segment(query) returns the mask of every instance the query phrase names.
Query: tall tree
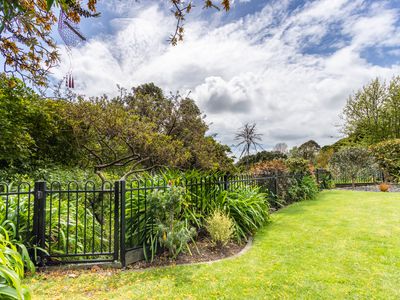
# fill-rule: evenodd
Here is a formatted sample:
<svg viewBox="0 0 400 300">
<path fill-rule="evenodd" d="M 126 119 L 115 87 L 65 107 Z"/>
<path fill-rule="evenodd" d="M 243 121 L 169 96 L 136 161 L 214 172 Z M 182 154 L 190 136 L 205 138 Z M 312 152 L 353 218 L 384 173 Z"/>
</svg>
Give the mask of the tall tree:
<svg viewBox="0 0 400 300">
<path fill-rule="evenodd" d="M 282 142 L 281 143 L 277 143 L 274 147 L 273 150 L 277 152 L 279 152 L 285 154 L 288 152 L 288 145 L 286 143 Z"/>
<path fill-rule="evenodd" d="M 373 144 L 388 139 L 400 138 L 400 77 L 394 77 L 388 85 L 376 79 L 368 84 L 351 96 L 349 98 L 342 114 L 344 121 L 343 131 L 349 136 L 353 137 L 366 144 Z"/>
<path fill-rule="evenodd" d="M 105 181 L 105 171 L 119 169 L 123 179 L 132 174 L 164 166 L 183 168 L 197 168 L 205 170 L 229 170 L 232 166 L 232 160 L 227 157 L 228 148 L 220 144 L 211 137 L 206 136 L 207 126 L 199 109 L 191 99 L 177 95 L 170 97 L 164 96 L 162 90 L 153 84 L 144 84 L 111 100 L 106 97 L 89 99 L 79 98 L 75 101 L 70 103 L 70 107 L 63 112 L 66 118 L 72 125 L 77 140 L 79 144 L 78 148 L 86 159 L 87 165 L 93 167 L 97 175 Z"/>
<path fill-rule="evenodd" d="M 78 159 L 77 155 L 75 140 L 73 136 L 71 127 L 62 119 L 61 114 L 57 112 L 62 110 L 65 104 L 64 101 L 55 101 L 41 98 L 31 89 L 27 88 L 20 80 L 10 79 L 3 74 L 0 74 L 0 168 L 22 172 L 38 166 L 38 164 L 49 162 L 54 162 L 62 164 L 69 164 Z"/>
<path fill-rule="evenodd" d="M 374 164 L 374 161 L 372 156 L 368 149 L 361 147 L 346 147 L 333 154 L 330 160 L 330 167 L 333 172 L 337 175 L 344 176 L 349 176 L 351 180 L 353 189 L 355 186 L 355 182 L 357 178 L 363 171 L 367 171 L 373 168 Z"/>
<path fill-rule="evenodd" d="M 319 151 L 320 151 L 321 147 L 318 143 L 313 140 L 309 140 L 298 147 L 297 151 L 297 155 L 302 158 L 310 161 L 313 162 L 315 161 L 315 158 Z"/>
<path fill-rule="evenodd" d="M 242 149 L 241 152 L 240 158 L 244 155 L 249 156 L 252 148 L 253 148 L 256 152 L 258 148 L 262 148 L 261 144 L 260 143 L 262 134 L 257 133 L 256 124 L 257 123 L 246 123 L 243 127 L 239 129 L 235 136 L 235 140 L 239 142 L 236 146 Z"/>
</svg>

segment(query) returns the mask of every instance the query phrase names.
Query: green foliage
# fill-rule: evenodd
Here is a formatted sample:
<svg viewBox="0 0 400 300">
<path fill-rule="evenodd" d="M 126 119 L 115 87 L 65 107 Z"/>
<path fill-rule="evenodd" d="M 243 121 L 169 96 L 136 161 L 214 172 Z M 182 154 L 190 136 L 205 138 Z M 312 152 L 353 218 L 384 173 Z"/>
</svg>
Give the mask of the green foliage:
<svg viewBox="0 0 400 300">
<path fill-rule="evenodd" d="M 262 150 L 264 151 L 257 152 L 256 154 L 245 156 L 244 156 L 235 164 L 239 167 L 248 167 L 261 162 L 270 161 L 280 159 L 286 159 L 287 155 L 283 153 L 276 151 L 268 151 Z"/>
<path fill-rule="evenodd" d="M 229 216 L 233 222 L 235 230 L 235 237 L 238 242 L 245 240 L 259 228 L 267 223 L 269 219 L 269 205 L 267 195 L 260 192 L 258 188 L 250 188 L 249 188 L 232 191 L 224 191 L 220 193 L 216 199 L 215 205 L 215 209 L 217 209 Z"/>
<path fill-rule="evenodd" d="M 58 254 L 75 253 L 79 254 L 90 251 L 99 252 L 109 248 L 114 228 L 112 222 L 113 213 L 111 213 L 113 208 L 110 203 L 110 194 L 77 193 L 73 193 L 69 196 L 65 193 L 58 193 L 56 192 L 46 198 L 46 248 L 53 254 Z M 32 244 L 31 235 L 33 220 L 33 196 L 31 199 L 26 193 L 19 196 L 15 195 L 11 195 L 7 198 L 4 196 L 0 196 L 0 224 L 7 230 L 12 233 L 15 238 L 31 248 L 32 245 L 36 252 L 43 252 L 45 249 L 39 249 Z M 25 184 L 18 185 L 8 184 L 9 191 L 13 192 L 17 190 L 21 192 L 25 192 L 29 191 L 29 185 Z M 55 183 L 52 187 L 49 184 L 48 188 L 54 191 L 65 190 L 67 186 Z M 83 190 L 86 188 L 76 183 L 71 183 L 71 189 Z M 95 185 L 89 184 L 86 189 L 89 193 Z"/>
<path fill-rule="evenodd" d="M 226 171 L 232 168 L 232 160 L 226 155 L 230 150 L 227 146 L 221 145 L 213 138 L 206 135 L 208 127 L 202 116 L 201 112 L 192 99 L 180 96 L 166 97 L 161 89 L 152 84 L 145 84 L 135 88 L 130 93 L 121 88 L 121 96 L 111 99 L 105 97 L 90 99 L 80 98 L 76 101 L 69 103 L 68 109 L 63 111 L 65 117 L 70 123 L 74 130 L 75 135 L 80 145 L 78 149 L 86 159 L 82 162 L 92 167 L 99 174 L 107 170 L 119 168 L 123 178 L 140 171 L 167 166 L 188 169 L 194 168 L 211 171 L 222 170 Z"/>
<path fill-rule="evenodd" d="M 310 164 L 309 160 L 302 158 L 298 158 L 292 157 L 288 159 L 285 162 L 288 168 L 289 173 L 296 174 L 310 174 Z"/>
<path fill-rule="evenodd" d="M 11 173 L 13 169 L 18 172 L 27 172 L 49 163 L 57 163 L 67 165 L 72 163 L 72 161 L 77 160 L 74 141 L 71 129 L 59 115 L 57 111 L 61 109 L 64 105 L 64 101 L 57 101 L 42 99 L 32 90 L 25 87 L 23 83 L 15 79 L 10 79 L 1 73 L 0 81 L 0 168 L 6 169 Z"/>
<path fill-rule="evenodd" d="M 387 84 L 377 79 L 374 80 L 364 87 L 348 98 L 347 103 L 343 111 L 344 125 L 343 131 L 351 137 L 354 137 L 366 144 L 370 145 L 388 139 L 393 139 L 400 138 L 400 77 L 395 77 Z"/>
<path fill-rule="evenodd" d="M 320 189 L 331 189 L 335 188 L 335 183 L 332 176 L 331 172 L 328 171 L 324 169 L 317 170 L 318 174 L 318 178 L 319 182 L 318 182 Z"/>
<path fill-rule="evenodd" d="M 0 76 L 0 169 L 7 170 L 7 178 L 16 173 L 31 173 L 39 169 L 46 169 L 56 166 L 68 167 L 72 165 L 86 169 L 91 168 L 104 180 L 109 174 L 118 174 L 120 178 L 142 171 L 166 166 L 187 169 L 195 168 L 210 171 L 229 171 L 233 169 L 233 160 L 226 155 L 230 152 L 229 147 L 221 144 L 207 134 L 208 127 L 200 110 L 192 99 L 178 95 L 168 97 L 163 94 L 162 90 L 153 84 L 145 84 L 135 88 L 131 92 L 121 89 L 120 96 L 110 99 L 104 97 L 89 99 L 82 97 L 71 97 L 71 101 L 43 99 L 17 79 Z"/>
<path fill-rule="evenodd" d="M 295 157 L 299 157 L 314 163 L 316 155 L 317 155 L 321 148 L 319 144 L 313 140 L 309 140 L 298 147 L 296 153 Z"/>
<path fill-rule="evenodd" d="M 335 150 L 331 147 L 327 146 L 329 147 L 323 147 L 316 157 L 316 166 L 319 168 L 324 168 L 324 169 L 328 167 L 329 161 L 332 156 L 335 152 Z"/>
<path fill-rule="evenodd" d="M 190 240 L 194 243 L 193 237 L 197 234 L 193 227 L 189 227 L 188 222 L 174 220 L 173 222 L 167 225 L 161 224 L 158 225 L 158 231 L 161 236 L 159 238 L 160 244 L 168 249 L 169 254 L 172 259 L 175 259 L 182 251 L 186 250 L 191 254 L 190 248 L 188 244 Z"/>
<path fill-rule="evenodd" d="M 344 176 L 350 178 L 354 188 L 355 182 L 357 177 L 363 175 L 363 173 L 368 173 L 376 170 L 375 162 L 369 150 L 362 147 L 346 147 L 333 154 L 330 160 L 330 169 L 337 177 Z"/>
<path fill-rule="evenodd" d="M 157 238 L 160 245 L 167 248 L 171 258 L 175 259 L 180 253 L 186 249 L 190 252 L 188 244 L 191 239 L 194 242 L 193 238 L 196 233 L 195 229 L 189 225 L 187 220 L 178 220 L 182 211 L 182 204 L 185 193 L 183 187 L 171 186 L 164 190 L 154 191 L 149 198 L 151 209 L 156 227 L 156 231 L 150 233 L 152 259 L 157 249 L 157 243 L 154 238 Z"/>
<path fill-rule="evenodd" d="M 318 194 L 319 190 L 318 186 L 313 176 L 304 176 L 289 188 L 288 193 L 292 200 L 293 201 L 299 201 L 315 199 L 316 195 Z"/>
<path fill-rule="evenodd" d="M 286 163 L 284 160 L 280 159 L 274 159 L 276 160 L 266 161 L 254 164 L 250 169 L 251 173 L 257 176 L 273 176 L 285 174 L 288 172 L 288 168 Z"/>
<path fill-rule="evenodd" d="M 225 246 L 230 240 L 234 232 L 233 222 L 230 218 L 219 210 L 215 210 L 212 215 L 207 218 L 205 227 L 207 231 L 210 235 L 212 243 L 219 247 Z"/>
<path fill-rule="evenodd" d="M 391 177 L 396 178 L 400 178 L 400 139 L 393 139 L 382 142 L 378 143 L 370 147 L 371 150 L 374 156 L 381 168 Z"/>
<path fill-rule="evenodd" d="M 29 257 L 27 250 L 24 245 L 13 240 L 8 231 L 0 225 L 0 299 L 31 299 L 31 292 L 21 281 L 25 273 L 25 268 L 33 273 L 35 269 Z"/>
<path fill-rule="evenodd" d="M 395 193 L 370 193 L 342 191 L 335 190 L 322 192 L 315 201 L 305 201 L 289 207 L 274 214 L 272 226 L 266 226 L 257 233 L 251 250 L 238 257 L 217 263 L 164 268 L 152 268 L 137 272 L 133 271 L 104 273 L 90 272 L 83 272 L 76 278 L 70 278 L 66 275 L 58 276 L 36 276 L 27 280 L 37 299 L 83 299 L 83 291 L 97 299 L 109 299 L 121 297 L 131 299 L 302 299 L 400 299 L 399 284 L 400 280 L 399 263 L 400 250 L 399 219 L 400 212 L 399 195 Z"/>
</svg>

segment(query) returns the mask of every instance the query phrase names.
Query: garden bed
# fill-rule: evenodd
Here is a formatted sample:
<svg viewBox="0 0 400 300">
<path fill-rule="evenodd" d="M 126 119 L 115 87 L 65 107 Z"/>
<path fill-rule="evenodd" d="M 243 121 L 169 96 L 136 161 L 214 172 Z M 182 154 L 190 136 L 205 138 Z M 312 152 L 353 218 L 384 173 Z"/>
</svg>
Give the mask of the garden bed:
<svg viewBox="0 0 400 300">
<path fill-rule="evenodd" d="M 379 188 L 379 185 L 356 185 L 354 189 L 350 186 L 348 186 L 336 187 L 337 190 L 351 190 L 360 191 L 377 192 L 381 192 Z M 387 192 L 400 192 L 400 185 L 390 185 L 389 191 Z"/>
<path fill-rule="evenodd" d="M 169 257 L 167 252 L 164 253 L 156 257 L 153 262 L 141 261 L 132 264 L 127 267 L 129 269 L 142 269 L 154 267 L 168 266 L 173 265 L 186 264 L 190 264 L 204 262 L 209 262 L 214 261 L 233 256 L 239 253 L 245 248 L 246 244 L 247 243 L 239 244 L 232 242 L 228 243 L 225 247 L 222 248 L 214 247 L 206 237 L 196 241 L 196 247 L 194 244 L 190 244 L 192 255 L 188 252 L 182 253 L 174 260 Z"/>
<path fill-rule="evenodd" d="M 252 238 L 250 237 L 247 243 L 240 244 L 233 242 L 229 242 L 226 246 L 221 248 L 212 246 L 207 237 L 204 237 L 197 241 L 196 242 L 196 247 L 193 243 L 189 244 L 192 254 L 188 253 L 181 253 L 175 260 L 169 257 L 167 251 L 154 258 L 153 262 L 148 262 L 144 260 L 128 265 L 126 269 L 129 270 L 136 270 L 177 265 L 203 263 L 212 262 L 239 255 L 247 247 L 251 245 Z M 102 274 L 103 275 L 111 275 L 112 273 L 119 272 L 119 270 L 110 266 L 109 264 L 96 264 L 78 265 L 73 264 L 69 265 L 41 268 L 39 273 L 43 279 L 49 276 L 67 276 L 73 278 L 78 277 L 80 273 L 85 272 Z"/>
</svg>

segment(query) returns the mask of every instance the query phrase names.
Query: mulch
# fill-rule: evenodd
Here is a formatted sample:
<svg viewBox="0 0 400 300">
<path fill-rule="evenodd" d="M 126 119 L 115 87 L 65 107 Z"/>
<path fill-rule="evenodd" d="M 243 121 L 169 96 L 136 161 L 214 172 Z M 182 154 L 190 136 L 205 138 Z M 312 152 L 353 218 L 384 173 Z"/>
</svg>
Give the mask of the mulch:
<svg viewBox="0 0 400 300">
<path fill-rule="evenodd" d="M 167 252 L 165 252 L 156 257 L 152 262 L 140 261 L 128 266 L 127 269 L 142 269 L 156 267 L 168 266 L 186 264 L 190 264 L 204 262 L 208 262 L 217 260 L 229 257 L 239 253 L 245 246 L 245 243 L 239 244 L 232 242 L 221 248 L 213 246 L 205 236 L 196 242 L 196 246 L 193 244 L 190 245 L 192 256 L 188 252 L 180 254 L 175 260 L 170 258 Z"/>
<path fill-rule="evenodd" d="M 160 254 L 154 258 L 153 262 L 140 261 L 127 266 L 126 270 L 136 270 L 159 267 L 206 262 L 210 262 L 233 256 L 239 253 L 246 245 L 246 243 L 240 244 L 232 242 L 223 247 L 216 247 L 212 245 L 207 237 L 201 237 L 196 242 L 196 246 L 192 243 L 190 247 L 192 255 L 188 252 L 182 253 L 175 259 L 171 259 L 166 251 Z M 116 268 L 106 268 L 96 265 L 93 266 L 89 269 L 79 269 L 72 265 L 70 269 L 64 268 L 46 268 L 38 270 L 38 275 L 41 279 L 45 280 L 50 277 L 67 276 L 65 277 L 76 278 L 85 273 L 95 273 L 101 276 L 110 276 L 123 270 Z"/>
</svg>

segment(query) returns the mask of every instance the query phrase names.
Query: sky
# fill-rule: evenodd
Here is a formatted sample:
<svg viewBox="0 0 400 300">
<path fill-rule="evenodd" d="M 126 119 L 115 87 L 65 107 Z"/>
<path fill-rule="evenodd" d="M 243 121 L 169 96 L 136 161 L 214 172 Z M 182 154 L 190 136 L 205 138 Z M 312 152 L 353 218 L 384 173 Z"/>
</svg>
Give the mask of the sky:
<svg viewBox="0 0 400 300">
<path fill-rule="evenodd" d="M 173 47 L 167 41 L 176 25 L 167 0 L 104 0 L 99 2 L 100 18 L 87 20 L 81 24 L 81 30 L 87 38 L 86 42 L 72 50 L 72 67 L 77 92 L 91 96 L 106 94 L 111 96 L 117 94 L 117 84 L 128 88 L 152 81 L 167 93 L 179 91 L 184 95 L 188 92 L 206 116 L 206 122 L 210 124 L 209 134 L 217 134 L 217 139 L 223 143 L 231 146 L 235 144 L 234 135 L 243 124 L 254 121 L 262 138 L 263 149 L 270 150 L 277 142 L 285 142 L 290 146 L 298 145 L 312 138 L 322 145 L 331 144 L 340 138 L 340 115 L 348 96 L 376 77 L 386 81 L 400 73 L 400 0 L 317 0 L 313 1 L 291 0 L 235 0 L 232 8 L 228 13 L 202 9 L 200 4 L 186 17 L 184 41 Z M 67 72 L 71 64 L 65 49 L 61 44 L 62 60 L 61 65 L 53 70 L 53 79 L 61 79 Z"/>
</svg>

